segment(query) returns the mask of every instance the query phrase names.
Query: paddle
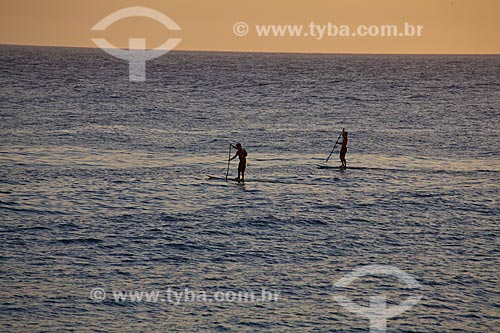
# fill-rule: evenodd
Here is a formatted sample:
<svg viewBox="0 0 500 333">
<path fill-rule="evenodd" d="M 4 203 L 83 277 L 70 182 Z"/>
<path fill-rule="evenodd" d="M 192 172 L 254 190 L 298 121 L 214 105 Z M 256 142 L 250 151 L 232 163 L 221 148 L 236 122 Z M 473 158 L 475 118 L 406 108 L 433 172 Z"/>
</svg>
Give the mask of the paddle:
<svg viewBox="0 0 500 333">
<path fill-rule="evenodd" d="M 341 133 L 340 133 L 332 150 L 328 157 L 327 157 L 326 162 L 326 164 L 333 153 L 338 143 L 338 141 L 342 135 L 345 130 L 345 129 L 344 127 Z"/>
<path fill-rule="evenodd" d="M 231 150 L 232 144 L 230 143 L 229 142 L 229 146 L 228 161 L 227 170 L 225 179 L 227 182 L 228 178 L 230 164 L 231 152 Z"/>
</svg>

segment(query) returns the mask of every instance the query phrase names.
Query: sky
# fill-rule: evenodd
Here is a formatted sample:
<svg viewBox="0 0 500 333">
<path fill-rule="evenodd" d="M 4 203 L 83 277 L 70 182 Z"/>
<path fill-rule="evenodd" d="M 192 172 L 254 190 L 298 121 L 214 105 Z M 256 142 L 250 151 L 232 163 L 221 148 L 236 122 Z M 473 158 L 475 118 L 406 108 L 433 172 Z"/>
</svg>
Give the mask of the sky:
<svg viewBox="0 0 500 333">
<path fill-rule="evenodd" d="M 128 48 L 129 38 L 146 38 L 146 48 L 156 48 L 170 38 L 183 38 L 175 50 L 275 52 L 328 53 L 439 54 L 500 54 L 500 0 L 285 0 L 134 0 L 0 0 L 0 44 L 88 47 L 96 47 L 91 38 L 104 38 L 117 47 Z M 103 18 L 117 10 L 132 6 L 142 6 L 154 9 L 166 15 L 180 26 L 180 31 L 169 30 L 162 24 L 150 18 L 140 17 L 129 17 L 116 22 L 103 31 L 91 31 L 92 27 Z M 362 26 L 396 25 L 403 32 L 405 21 L 413 26 L 422 25 L 421 36 L 327 36 L 327 28 L 334 35 L 333 27 L 348 26 L 351 32 Z M 302 25 L 301 36 L 258 36 L 256 25 Z M 245 22 L 248 30 L 243 27 L 235 28 L 237 22 Z M 322 38 L 316 29 L 325 29 Z M 243 36 L 236 35 L 240 33 L 249 32 Z M 311 23 L 319 28 L 310 28 Z"/>
</svg>

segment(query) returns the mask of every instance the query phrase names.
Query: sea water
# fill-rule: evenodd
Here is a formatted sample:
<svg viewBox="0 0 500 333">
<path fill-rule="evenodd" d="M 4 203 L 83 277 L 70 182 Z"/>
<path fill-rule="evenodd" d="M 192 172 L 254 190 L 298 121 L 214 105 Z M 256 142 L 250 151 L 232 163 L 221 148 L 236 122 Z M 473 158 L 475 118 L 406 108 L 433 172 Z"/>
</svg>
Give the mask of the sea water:
<svg viewBox="0 0 500 333">
<path fill-rule="evenodd" d="M 0 46 L 0 264 L 0 331 L 207 332 L 369 332 L 370 320 L 343 307 L 333 298 L 340 294 L 368 309 L 373 296 L 385 295 L 388 307 L 399 304 L 413 294 L 421 297 L 418 303 L 406 312 L 386 320 L 388 332 L 494 332 L 500 328 L 499 252 L 500 140 L 500 56 L 341 55 L 174 52 L 147 63 L 146 82 L 128 82 L 128 63 L 95 49 Z M 207 175 L 226 177 L 229 144 L 240 142 L 249 153 L 245 184 L 207 179 Z M 348 169 L 320 169 L 343 127 L 349 132 Z M 334 284 L 342 277 L 364 267 L 396 268 L 412 277 L 419 286 L 410 288 L 396 276 L 369 273 L 341 289 Z M 254 302 L 181 298 L 175 303 L 172 295 L 213 295 L 217 293 L 272 292 L 276 299 Z M 157 301 L 115 300 L 115 291 L 161 292 Z M 338 146 L 327 165 L 339 166 Z M 237 177 L 236 159 L 229 166 L 229 178 Z"/>
</svg>

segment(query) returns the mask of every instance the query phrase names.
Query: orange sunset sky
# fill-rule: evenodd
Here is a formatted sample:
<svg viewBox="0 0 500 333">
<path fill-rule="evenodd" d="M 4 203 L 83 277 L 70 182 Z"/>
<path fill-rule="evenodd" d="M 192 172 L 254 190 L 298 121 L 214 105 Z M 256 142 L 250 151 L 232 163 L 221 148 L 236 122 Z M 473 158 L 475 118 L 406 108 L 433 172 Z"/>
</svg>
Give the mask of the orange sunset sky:
<svg viewBox="0 0 500 333">
<path fill-rule="evenodd" d="M 42 45 L 57 46 L 96 47 L 90 38 L 102 37 L 118 47 L 127 48 L 129 38 L 147 38 L 147 48 L 157 47 L 170 37 L 183 38 L 176 50 L 279 52 L 338 53 L 492 54 L 500 54 L 500 0 L 312 0 L 308 1 L 256 0 L 241 1 L 235 0 L 82 0 L 0 0 L 0 44 Z M 390 24 L 401 26 L 406 22 L 423 26 L 423 37 L 325 37 L 320 40 L 303 37 L 258 37 L 251 29 L 256 24 L 307 24 L 311 22 L 318 24 L 332 24 L 349 26 Z M 155 9 L 167 15 L 181 27 L 182 31 L 170 31 L 156 21 L 146 18 L 129 18 L 118 21 L 104 31 L 91 31 L 93 25 L 112 12 L 130 6 L 143 6 Z M 240 21 L 246 22 L 250 28 L 249 34 L 244 37 L 235 36 L 232 25 Z"/>
</svg>

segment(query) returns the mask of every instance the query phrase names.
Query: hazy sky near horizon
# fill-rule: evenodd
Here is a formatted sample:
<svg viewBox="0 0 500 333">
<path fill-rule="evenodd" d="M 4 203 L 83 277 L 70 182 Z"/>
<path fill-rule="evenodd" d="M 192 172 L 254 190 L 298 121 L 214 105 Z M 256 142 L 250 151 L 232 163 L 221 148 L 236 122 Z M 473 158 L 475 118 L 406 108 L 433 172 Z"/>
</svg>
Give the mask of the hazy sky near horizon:
<svg viewBox="0 0 500 333">
<path fill-rule="evenodd" d="M 147 48 L 155 48 L 169 38 L 183 38 L 176 50 L 199 50 L 275 52 L 348 53 L 413 53 L 500 54 L 500 0 L 313 0 L 309 1 L 257 0 L 248 1 L 230 0 L 72 0 L 0 0 L 0 44 L 15 44 L 96 47 L 90 38 L 102 37 L 118 47 L 127 48 L 129 38 L 147 38 Z M 293 37 L 258 37 L 254 25 L 269 24 L 279 24 L 304 25 L 303 32 L 307 33 L 311 22 L 318 25 L 347 25 L 353 30 L 359 25 L 396 25 L 401 28 L 407 23 L 423 26 L 422 37 L 324 37 L 320 39 L 311 36 Z M 110 13 L 131 6 L 143 6 L 155 9 L 167 15 L 181 27 L 182 31 L 170 31 L 154 20 L 140 17 L 128 18 L 116 22 L 104 31 L 90 31 L 95 24 Z M 247 23 L 250 32 L 244 37 L 237 36 L 233 31 L 234 24 L 241 21 Z"/>
</svg>

